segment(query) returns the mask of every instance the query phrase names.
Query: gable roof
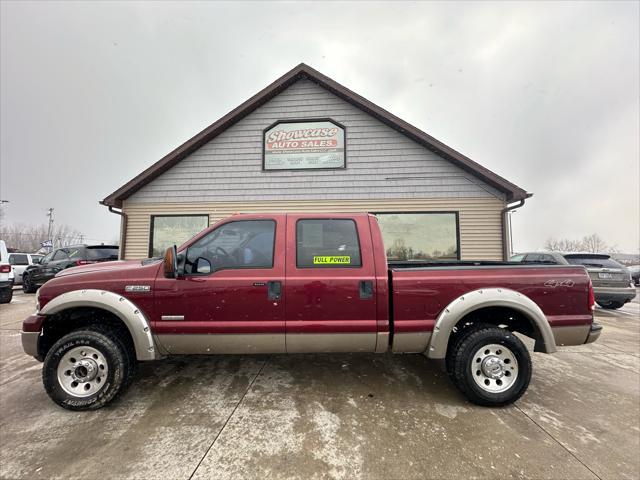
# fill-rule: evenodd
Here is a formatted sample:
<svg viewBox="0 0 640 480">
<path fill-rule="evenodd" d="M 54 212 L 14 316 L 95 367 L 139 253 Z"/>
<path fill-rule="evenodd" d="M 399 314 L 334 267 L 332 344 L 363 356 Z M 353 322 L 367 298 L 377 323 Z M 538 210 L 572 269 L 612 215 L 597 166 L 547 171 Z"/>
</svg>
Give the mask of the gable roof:
<svg viewBox="0 0 640 480">
<path fill-rule="evenodd" d="M 532 196 L 523 189 L 501 177 L 436 139 L 305 64 L 301 63 L 240 105 L 153 164 L 137 176 L 103 199 L 100 203 L 107 206 L 121 208 L 123 200 L 171 168 L 187 156 L 207 143 L 231 126 L 279 94 L 300 79 L 308 79 L 348 102 L 468 172 L 505 194 L 508 202 L 522 200 Z"/>
</svg>

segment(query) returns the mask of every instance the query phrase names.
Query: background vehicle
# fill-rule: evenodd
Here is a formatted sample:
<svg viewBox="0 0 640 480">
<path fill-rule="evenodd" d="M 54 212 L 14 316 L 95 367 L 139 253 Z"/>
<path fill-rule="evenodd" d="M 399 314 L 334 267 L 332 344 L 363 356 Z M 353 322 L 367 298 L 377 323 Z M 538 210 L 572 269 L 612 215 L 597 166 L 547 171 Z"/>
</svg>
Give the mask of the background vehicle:
<svg viewBox="0 0 640 480">
<path fill-rule="evenodd" d="M 640 286 L 640 265 L 633 265 L 628 267 L 628 269 L 631 275 L 633 282 L 636 286 Z"/>
<path fill-rule="evenodd" d="M 5 242 L 0 239 L 0 303 L 7 303 L 11 302 L 13 294 L 14 274 L 11 266 L 9 262 L 8 253 Z"/>
<path fill-rule="evenodd" d="M 14 281 L 16 285 L 22 285 L 22 276 L 27 267 L 30 265 L 38 264 L 43 255 L 38 254 L 16 253 L 9 253 L 9 262 L 12 266 L 14 275 Z"/>
<path fill-rule="evenodd" d="M 621 264 L 614 260 L 609 255 L 603 254 L 544 252 L 522 253 L 511 257 L 511 261 L 533 264 L 564 265 L 582 265 L 587 269 L 594 288 L 595 300 L 603 309 L 618 309 L 631 300 L 636 296 L 636 291 L 632 281 L 630 272 Z"/>
<path fill-rule="evenodd" d="M 62 270 L 72 267 L 101 262 L 113 261 L 118 259 L 118 246 L 102 245 L 76 245 L 63 247 L 55 250 L 41 258 L 39 263 L 28 266 L 23 273 L 22 280 L 22 288 L 25 293 L 32 293 Z"/>
<path fill-rule="evenodd" d="M 517 400 L 528 387 L 532 370 L 530 353 L 513 331 L 535 338 L 535 351 L 554 353 L 557 345 L 576 345 L 596 341 L 602 327 L 593 323 L 593 291 L 584 267 L 523 265 L 504 262 L 388 263 L 377 218 L 366 214 L 314 214 L 234 215 L 205 230 L 179 248 L 168 248 L 164 258 L 83 266 L 63 271 L 38 290 L 38 312 L 24 321 L 22 336 L 24 351 L 42 361 L 45 390 L 56 403 L 71 410 L 98 409 L 120 394 L 132 379 L 136 360 L 153 360 L 176 354 L 357 352 L 421 353 L 442 363 L 454 384 L 474 403 L 501 406 Z"/>
</svg>

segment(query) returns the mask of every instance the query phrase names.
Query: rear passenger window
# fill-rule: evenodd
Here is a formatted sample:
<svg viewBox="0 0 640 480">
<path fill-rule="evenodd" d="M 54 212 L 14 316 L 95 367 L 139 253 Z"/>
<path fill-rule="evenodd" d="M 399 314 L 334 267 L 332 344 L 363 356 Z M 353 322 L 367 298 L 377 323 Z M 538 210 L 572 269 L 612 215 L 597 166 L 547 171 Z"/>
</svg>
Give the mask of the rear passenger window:
<svg viewBox="0 0 640 480">
<path fill-rule="evenodd" d="M 10 254 L 9 257 L 9 263 L 12 265 L 27 265 L 29 264 L 27 255 L 25 254 Z"/>
<path fill-rule="evenodd" d="M 298 221 L 296 227 L 296 263 L 298 268 L 344 268 L 361 266 L 361 257 L 359 241 L 355 222 L 350 219 L 310 219 Z"/>
</svg>

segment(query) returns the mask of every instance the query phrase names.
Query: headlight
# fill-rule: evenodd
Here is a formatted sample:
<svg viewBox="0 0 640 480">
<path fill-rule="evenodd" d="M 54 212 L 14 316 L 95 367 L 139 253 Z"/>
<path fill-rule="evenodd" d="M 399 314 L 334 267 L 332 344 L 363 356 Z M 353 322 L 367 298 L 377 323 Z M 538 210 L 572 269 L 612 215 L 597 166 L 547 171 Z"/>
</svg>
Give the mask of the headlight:
<svg viewBox="0 0 640 480">
<path fill-rule="evenodd" d="M 38 313 L 40 309 L 40 305 L 39 298 L 40 294 L 40 290 L 39 288 L 36 292 L 36 297 L 35 295 L 36 301 L 36 313 Z"/>
</svg>

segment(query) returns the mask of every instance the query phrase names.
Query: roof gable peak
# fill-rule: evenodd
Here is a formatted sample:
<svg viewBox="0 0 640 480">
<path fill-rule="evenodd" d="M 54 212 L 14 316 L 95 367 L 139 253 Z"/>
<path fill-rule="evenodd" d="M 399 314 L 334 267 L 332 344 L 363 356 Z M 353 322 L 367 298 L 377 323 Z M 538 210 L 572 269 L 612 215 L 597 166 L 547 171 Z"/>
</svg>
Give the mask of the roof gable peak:
<svg viewBox="0 0 640 480">
<path fill-rule="evenodd" d="M 419 129 L 392 114 L 304 63 L 300 63 L 259 92 L 181 145 L 105 198 L 100 203 L 107 206 L 121 208 L 124 200 L 202 146 L 255 110 L 282 92 L 300 79 L 306 78 L 367 113 L 420 144 L 433 151 L 505 194 L 508 202 L 522 200 L 531 196 L 523 189 L 494 173 Z"/>
</svg>

